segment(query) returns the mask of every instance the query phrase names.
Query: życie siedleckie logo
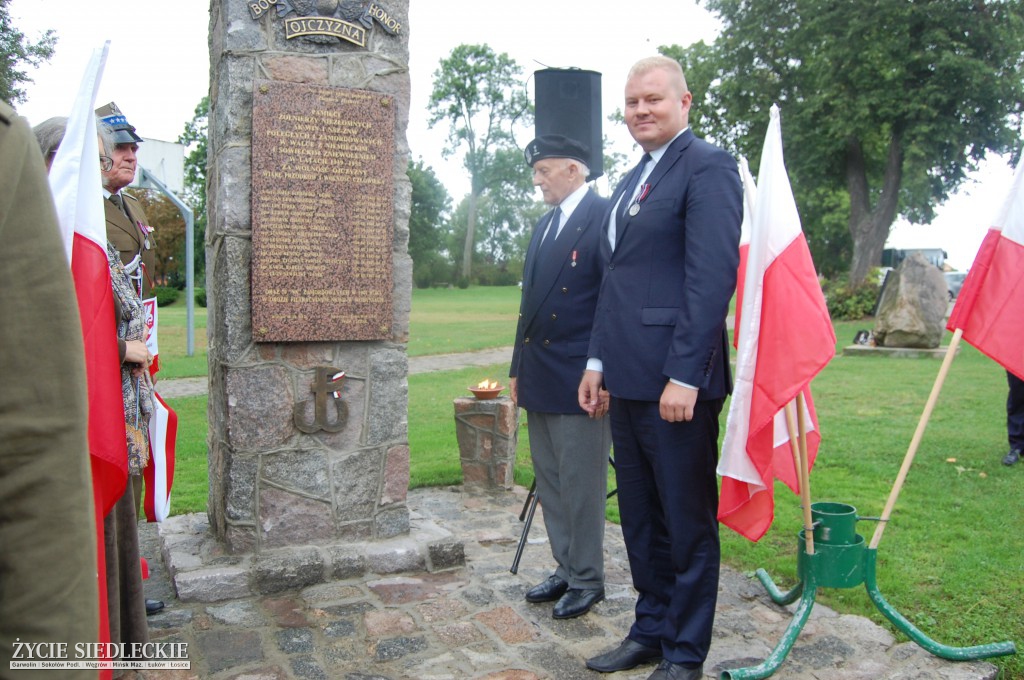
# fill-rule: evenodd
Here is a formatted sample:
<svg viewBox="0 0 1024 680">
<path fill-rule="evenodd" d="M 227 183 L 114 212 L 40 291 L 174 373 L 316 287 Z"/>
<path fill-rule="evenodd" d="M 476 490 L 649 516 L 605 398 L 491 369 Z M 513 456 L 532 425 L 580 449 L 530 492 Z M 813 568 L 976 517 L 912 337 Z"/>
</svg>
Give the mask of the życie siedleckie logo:
<svg viewBox="0 0 1024 680">
<path fill-rule="evenodd" d="M 256 21 L 275 8 L 278 16 L 283 18 L 286 39 L 305 38 L 318 42 L 333 38 L 347 41 L 365 48 L 368 33 L 376 22 L 387 34 L 396 35 L 401 31 L 402 25 L 386 8 L 376 2 L 353 0 L 246 0 L 252 18 Z"/>
</svg>

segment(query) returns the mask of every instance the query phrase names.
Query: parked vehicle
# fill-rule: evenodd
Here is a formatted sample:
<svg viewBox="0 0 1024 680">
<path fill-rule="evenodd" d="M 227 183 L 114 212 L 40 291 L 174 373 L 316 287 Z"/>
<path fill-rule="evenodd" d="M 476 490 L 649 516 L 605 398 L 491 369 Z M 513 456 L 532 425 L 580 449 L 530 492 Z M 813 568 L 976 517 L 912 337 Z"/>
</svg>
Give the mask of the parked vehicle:
<svg viewBox="0 0 1024 680">
<path fill-rule="evenodd" d="M 964 272 L 960 272 L 944 272 L 944 276 L 946 280 L 947 284 L 949 298 L 951 301 L 956 299 L 960 291 L 967 274 Z"/>
</svg>

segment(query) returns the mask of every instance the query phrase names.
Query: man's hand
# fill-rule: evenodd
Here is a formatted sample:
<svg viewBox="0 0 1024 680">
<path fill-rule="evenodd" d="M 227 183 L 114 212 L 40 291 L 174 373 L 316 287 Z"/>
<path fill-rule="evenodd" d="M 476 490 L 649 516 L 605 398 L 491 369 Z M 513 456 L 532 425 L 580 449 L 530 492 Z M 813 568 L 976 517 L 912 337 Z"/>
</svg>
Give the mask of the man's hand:
<svg viewBox="0 0 1024 680">
<path fill-rule="evenodd" d="M 601 401 L 601 397 L 600 393 L 603 380 L 603 373 L 592 370 L 586 370 L 583 375 L 581 382 L 578 389 L 578 402 L 581 408 L 592 417 L 600 417 L 605 412 L 600 410 Z"/>
<path fill-rule="evenodd" d="M 669 381 L 666 385 L 660 399 L 660 417 L 669 422 L 679 422 L 692 420 L 698 393 L 697 389 L 682 386 Z"/>
<path fill-rule="evenodd" d="M 516 377 L 509 377 L 509 395 L 514 405 L 518 406 L 517 379 Z"/>
</svg>

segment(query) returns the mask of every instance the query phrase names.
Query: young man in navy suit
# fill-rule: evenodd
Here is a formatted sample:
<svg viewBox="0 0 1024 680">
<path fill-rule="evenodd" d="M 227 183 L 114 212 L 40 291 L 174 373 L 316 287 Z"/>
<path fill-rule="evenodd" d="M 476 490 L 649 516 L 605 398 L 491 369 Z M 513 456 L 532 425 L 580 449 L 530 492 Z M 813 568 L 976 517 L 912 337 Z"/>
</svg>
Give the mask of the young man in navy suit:
<svg viewBox="0 0 1024 680">
<path fill-rule="evenodd" d="M 602 385 L 611 393 L 610 413 L 622 525 L 634 586 L 638 592 L 634 622 L 625 640 L 615 649 L 587 660 L 587 667 L 602 672 L 622 671 L 646 662 L 663 659 L 649 680 L 695 680 L 703 677 L 703 663 L 709 650 L 717 595 L 720 554 L 718 534 L 716 469 L 720 411 L 731 386 L 726 316 L 736 282 L 743 193 L 735 160 L 726 152 L 695 137 L 687 123 L 692 98 L 678 62 L 661 56 L 642 60 L 632 67 L 625 88 L 625 121 L 632 136 L 646 153 L 638 167 L 615 189 L 605 224 L 607 263 L 597 307 L 587 369 L 577 392 L 580 404 L 588 412 L 597 410 Z"/>
<path fill-rule="evenodd" d="M 603 269 L 601 259 L 602 221 L 608 202 L 586 187 L 588 149 L 576 140 L 559 135 L 543 135 L 526 145 L 526 161 L 533 169 L 533 183 L 541 189 L 545 203 L 554 207 L 537 223 L 525 259 L 521 305 L 510 372 L 511 399 L 528 412 L 528 427 L 537 491 L 553 555 L 558 565 L 554 574 L 525 593 L 528 603 L 555 601 L 553 618 L 564 619 L 583 615 L 604 598 L 603 544 L 608 460 L 611 438 L 607 419 L 601 418 L 606 407 L 599 404 L 589 416 L 578 404 L 577 385 L 586 365 L 598 289 Z"/>
</svg>

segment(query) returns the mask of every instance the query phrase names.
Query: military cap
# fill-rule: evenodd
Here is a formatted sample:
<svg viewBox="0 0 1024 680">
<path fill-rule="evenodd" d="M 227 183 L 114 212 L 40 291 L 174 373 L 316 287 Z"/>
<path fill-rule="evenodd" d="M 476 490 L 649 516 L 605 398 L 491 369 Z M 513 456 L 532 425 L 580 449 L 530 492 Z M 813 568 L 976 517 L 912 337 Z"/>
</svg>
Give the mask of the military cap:
<svg viewBox="0 0 1024 680">
<path fill-rule="evenodd" d="M 100 117 L 102 122 L 113 130 L 115 144 L 125 144 L 140 143 L 144 141 L 141 137 L 136 134 L 135 127 L 128 123 L 126 118 L 113 101 L 95 110 L 96 115 Z"/>
<path fill-rule="evenodd" d="M 565 158 L 577 160 L 585 165 L 589 165 L 589 148 L 577 140 L 561 135 L 550 134 L 537 137 L 526 146 L 524 153 L 527 164 L 532 167 L 539 160 L 550 158 Z"/>
</svg>

